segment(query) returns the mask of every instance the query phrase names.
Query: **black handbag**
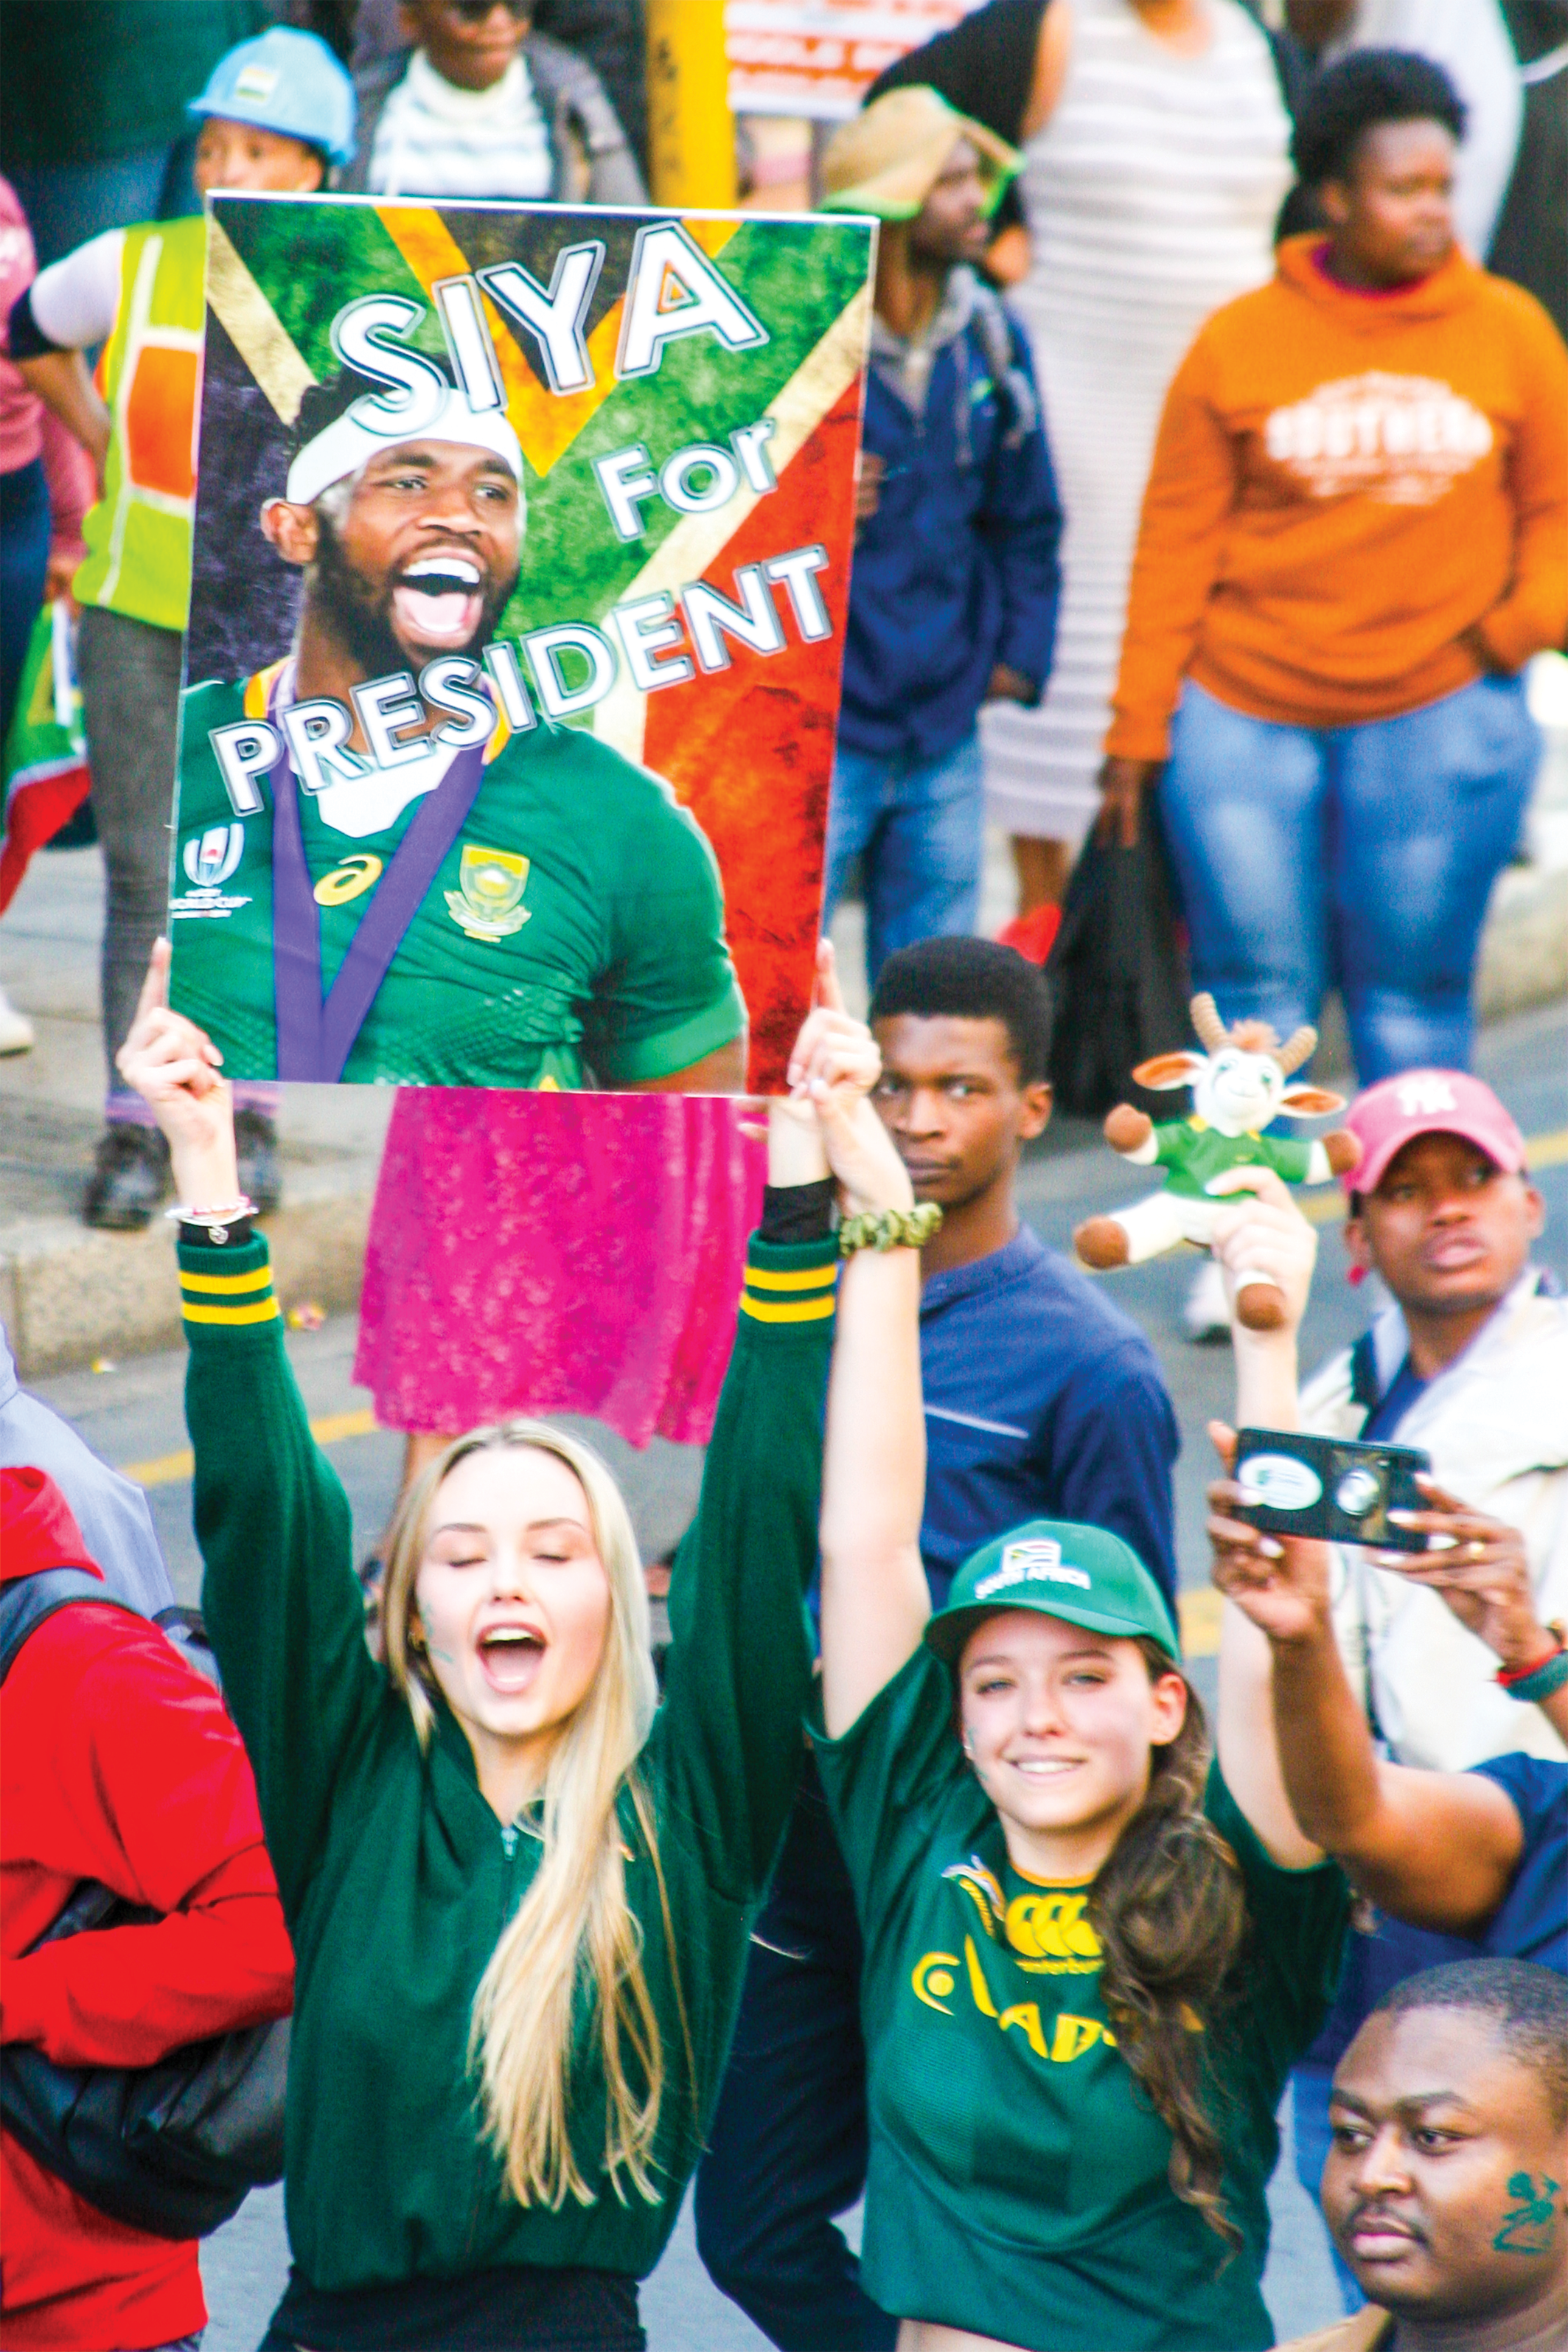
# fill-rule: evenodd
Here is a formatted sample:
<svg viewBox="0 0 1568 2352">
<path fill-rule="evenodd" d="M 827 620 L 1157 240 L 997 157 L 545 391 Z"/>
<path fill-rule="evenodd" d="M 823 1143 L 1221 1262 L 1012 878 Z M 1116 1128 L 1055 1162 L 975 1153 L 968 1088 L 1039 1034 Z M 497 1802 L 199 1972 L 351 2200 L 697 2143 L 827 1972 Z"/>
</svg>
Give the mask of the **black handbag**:
<svg viewBox="0 0 1568 2352">
<path fill-rule="evenodd" d="M 145 2068 L 58 2065 L 33 2045 L 11 2042 L 0 2051 L 0 2114 L 5 2127 L 40 2165 L 106 2215 L 156 2235 L 183 2240 L 206 2235 L 232 2217 L 251 2188 L 277 2180 L 282 2175 L 289 2021 L 286 2018 L 184 2046 Z M 57 1610 L 84 1600 L 127 1608 L 97 1578 L 62 1568 L 21 1580 L 0 1591 L 0 1680 L 30 1633 Z M 73 1934 L 153 1923 L 162 1916 L 96 1882 L 83 1881 L 31 1950 Z"/>
<path fill-rule="evenodd" d="M 1178 936 L 1174 887 L 1153 804 L 1145 801 L 1140 840 L 1133 849 L 1088 837 L 1070 879 L 1059 930 L 1045 968 L 1055 1003 L 1050 1076 L 1059 1110 L 1096 1118 L 1121 1101 L 1168 1118 L 1169 1100 L 1132 1084 L 1134 1066 L 1161 1053 L 1184 1049 L 1190 1044 L 1187 977 Z"/>
</svg>

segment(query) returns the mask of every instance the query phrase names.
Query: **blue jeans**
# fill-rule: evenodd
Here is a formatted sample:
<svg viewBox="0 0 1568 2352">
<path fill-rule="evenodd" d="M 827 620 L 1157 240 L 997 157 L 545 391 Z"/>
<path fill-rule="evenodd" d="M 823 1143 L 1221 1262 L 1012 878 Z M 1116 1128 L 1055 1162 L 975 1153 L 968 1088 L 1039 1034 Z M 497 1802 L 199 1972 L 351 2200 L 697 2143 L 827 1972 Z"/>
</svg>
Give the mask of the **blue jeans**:
<svg viewBox="0 0 1568 2352">
<path fill-rule="evenodd" d="M 1173 725 L 1171 756 L 1158 791 L 1189 928 L 1194 985 L 1215 994 L 1223 1018 L 1263 1017 L 1282 1035 L 1316 1016 L 1325 989 L 1337 983 L 1344 1001 L 1356 1070 L 1364 1086 L 1411 1066 L 1469 1067 L 1472 1037 L 1471 982 L 1490 886 L 1517 845 L 1541 751 L 1520 678 L 1487 678 L 1414 712 L 1359 726 L 1317 730 L 1273 723 L 1234 710 L 1188 680 Z"/>
<path fill-rule="evenodd" d="M 977 916 L 982 850 L 983 766 L 977 734 L 973 732 L 959 744 L 932 761 L 915 761 L 904 755 L 876 756 L 839 747 L 834 762 L 826 842 L 823 930 L 830 925 L 852 859 L 862 859 L 866 912 L 866 962 L 872 988 L 888 954 L 925 937 L 973 932 Z"/>
</svg>

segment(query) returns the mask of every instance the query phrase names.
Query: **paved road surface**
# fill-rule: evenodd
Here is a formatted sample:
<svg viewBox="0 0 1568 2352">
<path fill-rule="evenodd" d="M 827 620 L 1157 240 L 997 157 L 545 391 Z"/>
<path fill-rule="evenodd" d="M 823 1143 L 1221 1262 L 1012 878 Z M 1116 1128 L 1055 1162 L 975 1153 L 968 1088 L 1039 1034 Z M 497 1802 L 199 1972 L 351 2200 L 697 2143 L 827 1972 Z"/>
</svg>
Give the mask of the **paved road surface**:
<svg viewBox="0 0 1568 2352">
<path fill-rule="evenodd" d="M 103 1374 L 76 1373 L 44 1383 L 40 1392 L 75 1422 L 102 1455 L 144 1477 L 179 1593 L 195 1599 L 200 1569 L 192 1534 L 181 1393 L 183 1352 L 129 1362 Z M 1193 1261 L 1173 1257 L 1115 1277 L 1116 1295 L 1155 1338 L 1176 1402 L 1186 1445 L 1177 1475 L 1181 1564 L 1188 1638 L 1198 1687 L 1212 1692 L 1212 1633 L 1201 1532 L 1202 1490 L 1208 1473 L 1204 1422 L 1230 1411 L 1229 1351 L 1185 1347 L 1175 1320 Z M 1521 1016 L 1484 1034 L 1479 1064 L 1536 1142 L 1539 1177 L 1552 1216 L 1542 1256 L 1568 1276 L 1568 1005 Z M 258 2192 L 204 2252 L 213 2317 L 206 2352 L 248 2352 L 258 2341 L 287 2267 L 279 2191 Z M 643 2300 L 653 2352 L 739 2352 L 764 2340 L 709 2284 L 695 2254 L 688 2211 Z M 1021 1192 L 1028 1217 L 1047 1242 L 1061 1247 L 1082 1215 L 1128 1198 L 1134 1187 L 1113 1156 L 1080 1128 L 1058 1134 L 1029 1159 Z M 1317 2218 L 1285 2162 L 1274 2181 L 1275 2242 L 1265 2290 L 1282 2338 L 1322 2326 L 1338 2315 L 1335 2294 Z M 701 1464 L 696 1450 L 654 1444 L 639 1455 L 609 1433 L 583 1423 L 624 1483 L 645 1552 L 657 1551 L 685 1525 L 695 1501 Z M 319 1330 L 291 1333 L 289 1349 L 312 1417 L 365 1422 L 366 1394 L 350 1384 L 353 1329 L 349 1318 L 333 1318 Z M 339 1435 L 329 1449 L 348 1490 L 361 1545 L 376 1534 L 395 1487 L 400 1442 L 389 1433 Z M 1327 1223 L 1303 1355 L 1312 1364 L 1361 1328 L 1364 1309 L 1344 1280 L 1344 1259 L 1333 1227 Z"/>
</svg>

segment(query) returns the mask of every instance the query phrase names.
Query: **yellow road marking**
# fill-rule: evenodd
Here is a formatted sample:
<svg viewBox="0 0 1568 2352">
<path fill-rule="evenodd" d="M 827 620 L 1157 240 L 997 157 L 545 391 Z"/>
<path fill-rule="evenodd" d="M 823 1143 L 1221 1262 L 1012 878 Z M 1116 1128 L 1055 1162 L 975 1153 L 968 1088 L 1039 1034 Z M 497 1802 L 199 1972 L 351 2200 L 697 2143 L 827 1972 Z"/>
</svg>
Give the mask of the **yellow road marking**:
<svg viewBox="0 0 1568 2352">
<path fill-rule="evenodd" d="M 1332 1189 L 1324 1188 L 1299 1202 L 1306 1220 L 1314 1224 L 1327 1223 L 1343 1216 L 1348 1206 L 1337 1184 Z"/>
<path fill-rule="evenodd" d="M 1205 1587 L 1179 1594 L 1179 1625 L 1184 1654 L 1187 1658 L 1213 1656 L 1218 1653 L 1221 1612 L 1221 1594 L 1212 1587 Z"/>
<path fill-rule="evenodd" d="M 166 1455 L 120 1465 L 120 1474 L 146 1488 L 190 1479 L 193 1471 L 193 1454 L 188 1448 Z M 312 1436 L 324 1447 L 347 1439 L 371 1433 L 378 1426 L 370 1409 L 361 1409 L 313 1419 L 309 1424 Z"/>
</svg>

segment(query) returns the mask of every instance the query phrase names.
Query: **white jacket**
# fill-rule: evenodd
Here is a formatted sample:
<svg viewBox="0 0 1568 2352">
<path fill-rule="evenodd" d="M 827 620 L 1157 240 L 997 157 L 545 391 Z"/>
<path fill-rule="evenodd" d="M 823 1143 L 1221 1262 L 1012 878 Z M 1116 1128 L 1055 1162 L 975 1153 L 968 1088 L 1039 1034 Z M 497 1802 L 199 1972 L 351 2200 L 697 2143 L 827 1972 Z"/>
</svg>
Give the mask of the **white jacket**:
<svg viewBox="0 0 1568 2352">
<path fill-rule="evenodd" d="M 1397 1425 L 1395 1442 L 1427 1450 L 1437 1482 L 1474 1507 L 1521 1529 L 1525 1538 L 1540 1620 L 1568 1620 L 1568 1299 L 1542 1295 L 1539 1272 L 1529 1268 L 1459 1360 L 1431 1381 Z M 1362 1548 L 1334 1547 L 1334 1619 L 1346 1663 L 1396 1759 L 1405 1764 L 1453 1771 L 1514 1750 L 1563 1762 L 1568 1750 L 1538 1706 L 1512 1699 L 1495 1681 L 1498 1660 L 1451 1612 L 1439 1596 L 1374 1566 Z M 1352 1396 L 1352 1350 L 1345 1350 L 1323 1367 L 1301 1393 L 1302 1429 L 1337 1437 L 1358 1437 L 1369 1410 Z M 1378 1318 L 1370 1333 L 1380 1393 L 1385 1393 L 1408 1350 L 1403 1315 L 1396 1306 Z"/>
</svg>

